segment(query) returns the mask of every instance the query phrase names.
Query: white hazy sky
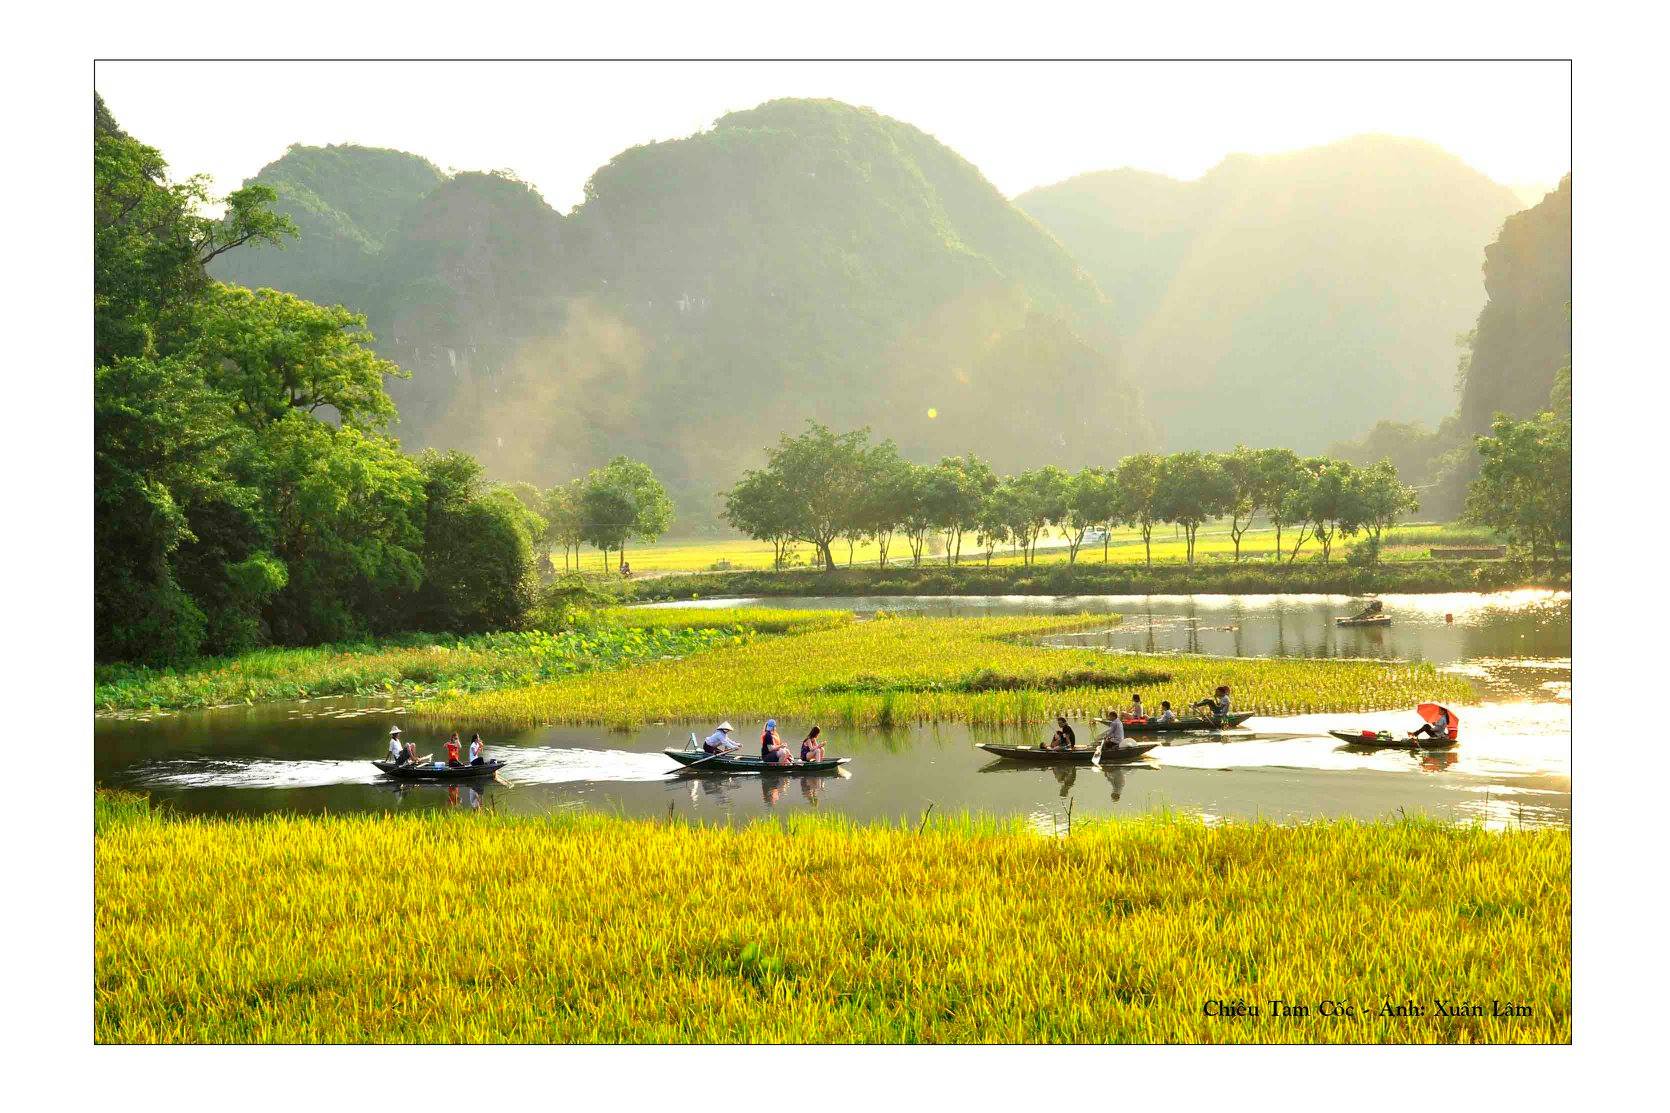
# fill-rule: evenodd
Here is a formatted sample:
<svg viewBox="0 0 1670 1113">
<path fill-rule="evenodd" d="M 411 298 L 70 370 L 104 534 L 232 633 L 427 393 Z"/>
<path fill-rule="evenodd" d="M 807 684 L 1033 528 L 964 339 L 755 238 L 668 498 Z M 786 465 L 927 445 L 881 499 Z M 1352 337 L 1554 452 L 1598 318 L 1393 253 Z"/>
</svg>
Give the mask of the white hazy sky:
<svg viewBox="0 0 1670 1113">
<path fill-rule="evenodd" d="M 1127 166 L 1195 178 L 1232 152 L 1267 153 L 1320 144 L 1367 131 L 1406 135 L 1437 143 L 1504 185 L 1551 186 L 1570 168 L 1570 69 L 1565 63 L 236 63 L 106 62 L 97 66 L 96 85 L 123 127 L 163 152 L 178 176 L 206 171 L 224 193 L 297 142 L 315 144 L 351 142 L 417 152 L 450 169 L 512 169 L 564 212 L 578 203 L 591 173 L 627 146 L 690 135 L 725 113 L 779 97 L 828 97 L 871 107 L 922 128 L 969 159 L 1009 196 L 1090 170 Z"/>
</svg>

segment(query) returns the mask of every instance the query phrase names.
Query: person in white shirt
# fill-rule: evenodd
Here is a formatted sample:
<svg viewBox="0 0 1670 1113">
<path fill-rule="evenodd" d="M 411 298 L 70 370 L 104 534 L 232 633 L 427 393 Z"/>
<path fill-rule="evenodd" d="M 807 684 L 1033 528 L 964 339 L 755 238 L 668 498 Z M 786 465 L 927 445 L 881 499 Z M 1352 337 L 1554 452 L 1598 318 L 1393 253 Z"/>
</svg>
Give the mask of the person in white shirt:
<svg viewBox="0 0 1670 1113">
<path fill-rule="evenodd" d="M 1123 746 L 1125 742 L 1124 724 L 1116 709 L 1111 708 L 1107 710 L 1105 722 L 1107 727 L 1097 737 L 1101 754 L 1104 755 Z"/>
<path fill-rule="evenodd" d="M 726 720 L 720 724 L 715 730 L 703 743 L 704 751 L 710 754 L 718 754 L 732 752 L 740 749 L 740 744 L 730 737 L 730 732 L 735 728 Z"/>
<path fill-rule="evenodd" d="M 389 756 L 388 760 L 397 765 L 406 764 L 407 756 L 400 739 L 401 731 L 398 726 L 393 726 L 390 731 L 389 738 Z"/>
<path fill-rule="evenodd" d="M 474 733 L 469 748 L 469 765 L 484 765 L 485 761 L 483 754 L 484 744 L 479 733 Z"/>
<path fill-rule="evenodd" d="M 1176 721 L 1177 717 L 1171 706 L 1170 701 L 1161 701 L 1161 709 L 1157 717 L 1157 722 L 1168 723 Z"/>
</svg>

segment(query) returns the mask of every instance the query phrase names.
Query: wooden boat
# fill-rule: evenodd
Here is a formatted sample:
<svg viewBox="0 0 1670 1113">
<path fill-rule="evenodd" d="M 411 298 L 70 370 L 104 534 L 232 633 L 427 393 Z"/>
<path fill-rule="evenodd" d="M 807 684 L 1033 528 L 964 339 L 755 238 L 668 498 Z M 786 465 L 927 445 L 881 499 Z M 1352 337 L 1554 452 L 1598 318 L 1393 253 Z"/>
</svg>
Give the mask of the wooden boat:
<svg viewBox="0 0 1670 1113">
<path fill-rule="evenodd" d="M 479 765 L 450 766 L 444 763 L 423 763 L 399 765 L 386 760 L 377 760 L 372 763 L 386 775 L 402 780 L 425 781 L 440 781 L 463 780 L 492 776 L 507 763 L 501 760 L 494 759 Z"/>
<path fill-rule="evenodd" d="M 1161 722 L 1155 719 L 1124 720 L 1125 734 L 1150 734 L 1198 731 L 1212 731 L 1239 726 L 1252 717 L 1253 712 L 1231 713 L 1221 720 L 1197 718 L 1181 718 L 1168 722 Z"/>
<path fill-rule="evenodd" d="M 1335 620 L 1337 626 L 1346 627 L 1389 627 L 1392 623 L 1390 616 L 1381 614 L 1367 617 L 1340 617 Z"/>
<path fill-rule="evenodd" d="M 1456 739 L 1423 737 L 1411 738 L 1385 731 L 1373 732 L 1365 731 L 1329 730 L 1330 735 L 1352 747 L 1367 749 L 1437 750 L 1454 748 L 1458 743 Z"/>
<path fill-rule="evenodd" d="M 717 756 L 709 755 L 700 750 L 666 749 L 663 753 L 683 766 L 692 767 L 694 772 L 747 772 L 764 774 L 793 775 L 820 773 L 833 771 L 850 762 L 848 757 L 828 758 L 818 761 L 798 762 L 788 765 L 766 763 L 757 757 L 744 757 L 731 755 Z"/>
<path fill-rule="evenodd" d="M 1068 750 L 1052 750 L 1035 747 L 980 743 L 977 747 L 1002 759 L 1038 763 L 1073 764 L 1091 764 L 1096 747 L 1092 745 Z M 1160 743 L 1145 743 L 1136 745 L 1126 745 L 1104 754 L 1101 764 L 1106 765 L 1127 762 L 1141 757 L 1157 747 Z"/>
</svg>

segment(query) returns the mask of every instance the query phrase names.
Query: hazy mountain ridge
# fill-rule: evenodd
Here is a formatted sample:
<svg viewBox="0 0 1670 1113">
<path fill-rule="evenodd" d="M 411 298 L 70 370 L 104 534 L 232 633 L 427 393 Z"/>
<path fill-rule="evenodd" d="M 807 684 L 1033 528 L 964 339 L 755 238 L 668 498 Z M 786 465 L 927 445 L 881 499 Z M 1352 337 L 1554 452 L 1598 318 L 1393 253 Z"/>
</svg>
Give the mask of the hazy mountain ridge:
<svg viewBox="0 0 1670 1113">
<path fill-rule="evenodd" d="M 1283 444 L 1309 452 L 1378 418 L 1436 420 L 1451 408 L 1456 335 L 1469 329 L 1485 297 L 1478 267 L 1479 252 L 1519 203 L 1513 194 L 1429 143 L 1383 136 L 1363 136 L 1325 146 L 1273 156 L 1232 155 L 1197 181 L 1186 182 L 1131 170 L 1093 173 L 1023 194 L 1015 201 L 1073 251 L 1108 294 L 1123 332 L 1131 371 L 1172 448 Z"/>
<path fill-rule="evenodd" d="M 663 474 L 687 512 L 712 515 L 714 494 L 762 456 L 762 446 L 811 417 L 840 426 L 871 425 L 919 460 L 974 448 L 1004 467 L 1104 462 L 1110 440 L 1128 451 L 1154 443 L 1138 397 L 1119 371 L 1108 301 L 1064 248 L 998 193 L 970 164 L 916 128 L 873 112 L 829 101 L 778 101 L 723 117 L 707 132 L 626 150 L 596 172 L 575 212 L 561 217 L 521 183 L 494 175 L 461 175 L 431 189 L 365 258 L 374 278 L 346 302 L 370 315 L 382 351 L 415 373 L 395 390 L 407 444 L 457 446 L 478 454 L 498 478 L 556 481 L 623 451 L 641 457 Z M 349 237 L 317 225 L 284 252 L 247 252 L 234 279 L 247 284 L 354 288 Z M 308 182 L 300 164 L 284 179 L 298 199 Z"/>
</svg>

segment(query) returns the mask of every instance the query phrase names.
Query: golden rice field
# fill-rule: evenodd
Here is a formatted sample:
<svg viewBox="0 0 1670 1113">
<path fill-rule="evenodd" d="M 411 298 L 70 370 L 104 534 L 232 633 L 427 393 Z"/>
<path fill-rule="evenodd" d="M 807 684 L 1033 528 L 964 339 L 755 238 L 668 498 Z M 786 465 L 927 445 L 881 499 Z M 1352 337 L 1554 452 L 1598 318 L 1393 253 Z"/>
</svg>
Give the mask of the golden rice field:
<svg viewBox="0 0 1670 1113">
<path fill-rule="evenodd" d="M 1570 1038 L 1570 834 L 1564 831 L 1489 832 L 1424 822 L 1207 825 L 1170 816 L 1077 826 L 1063 839 L 969 818 L 894 828 L 808 818 L 729 829 L 588 815 L 513 818 L 492 813 L 211 819 L 160 818 L 133 804 L 99 802 L 96 829 L 95 1036 L 100 1043 L 308 1042 L 1568 1042 Z M 1261 1016 L 1209 1016 L 1211 1001 L 1258 1003 Z M 1274 998 L 1306 1006 L 1307 1015 L 1272 1017 L 1266 1004 Z M 1420 1003 L 1425 1016 L 1386 1015 L 1385 1005 Z M 1480 1009 L 1438 1016 L 1435 1003 Z"/>
<path fill-rule="evenodd" d="M 1181 655 L 1119 655 L 1027 645 L 1020 639 L 1117 622 L 1107 615 L 1025 616 L 976 618 L 890 617 L 716 649 L 685 658 L 580 675 L 520 688 L 441 696 L 413 708 L 419 718 L 518 727 L 560 722 L 633 726 L 646 722 L 759 716 L 796 717 L 853 727 L 920 721 L 960 721 L 986 725 L 1034 723 L 1059 713 L 1082 716 L 1142 692 L 1149 707 L 1167 699 L 1180 709 L 1210 694 L 1219 683 L 1232 685 L 1235 708 L 1269 715 L 1409 707 L 1423 700 L 1466 702 L 1473 696 L 1469 682 L 1421 663 L 1350 660 L 1228 659 Z"/>
</svg>

